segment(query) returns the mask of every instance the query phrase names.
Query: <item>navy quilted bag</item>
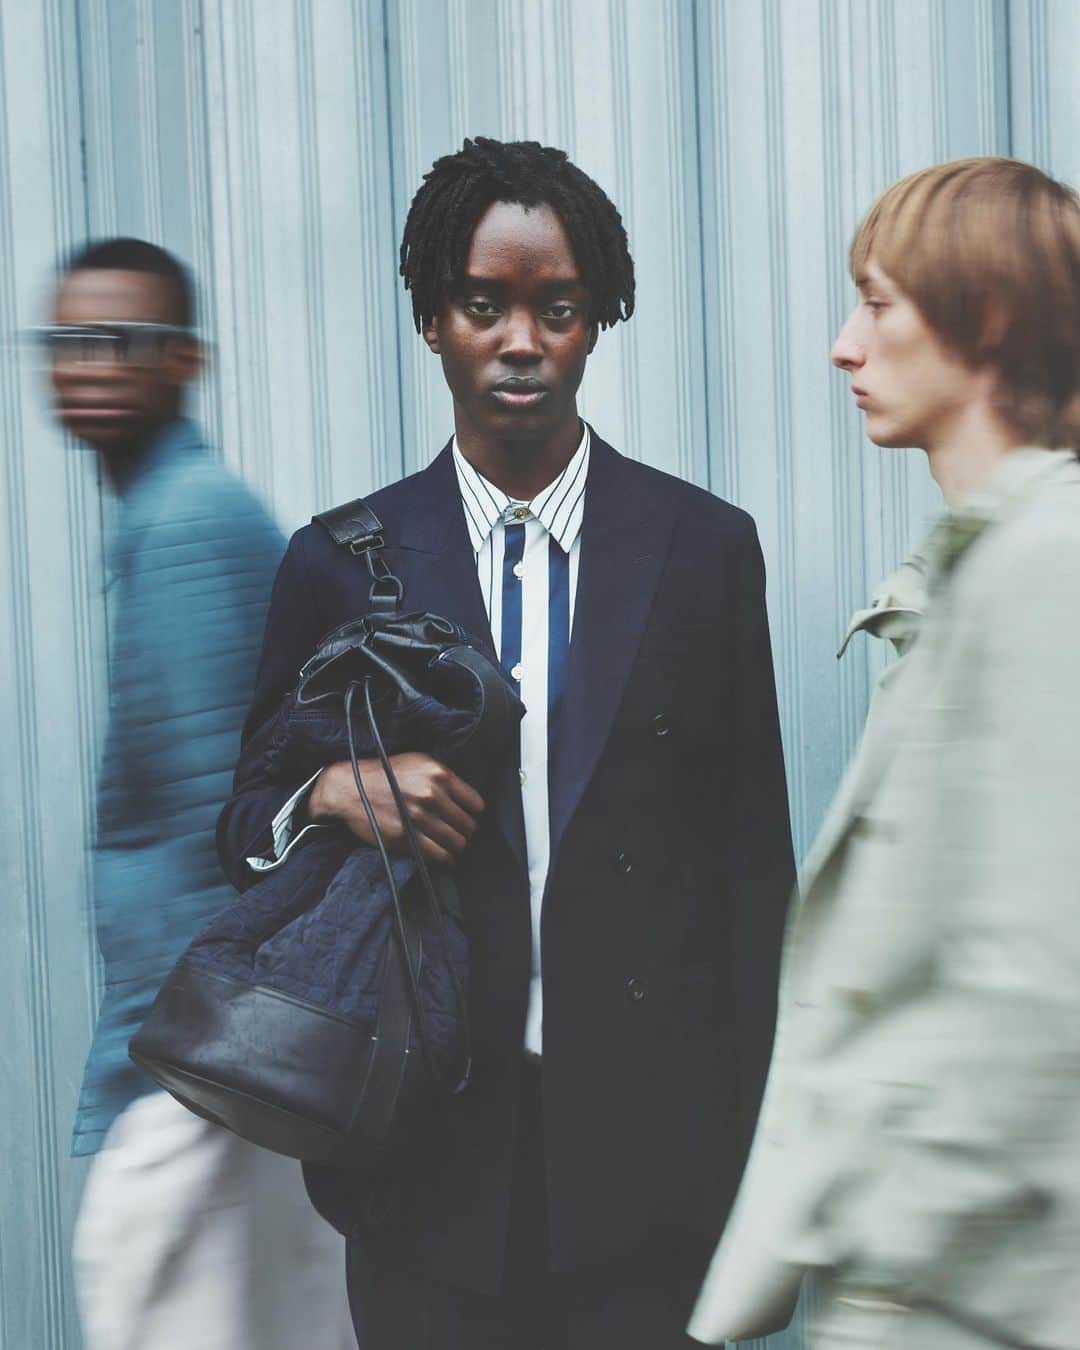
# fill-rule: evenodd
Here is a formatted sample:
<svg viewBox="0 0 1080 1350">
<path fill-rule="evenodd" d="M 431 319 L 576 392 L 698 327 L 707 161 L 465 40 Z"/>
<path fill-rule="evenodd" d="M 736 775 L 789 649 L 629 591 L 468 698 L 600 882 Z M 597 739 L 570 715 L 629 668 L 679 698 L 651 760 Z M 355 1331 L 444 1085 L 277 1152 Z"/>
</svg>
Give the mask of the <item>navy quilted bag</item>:
<svg viewBox="0 0 1080 1350">
<path fill-rule="evenodd" d="M 401 586 L 381 559 L 381 525 L 361 500 L 317 519 L 341 542 L 364 559 L 372 576 L 371 613 L 329 633 L 300 673 L 299 683 L 244 751 L 260 758 L 263 781 L 302 781 L 327 763 L 348 758 L 377 843 L 369 847 L 339 826 L 318 830 L 215 919 L 189 947 L 160 990 L 129 1051 L 138 1065 L 190 1109 L 266 1148 L 310 1161 L 355 1165 L 375 1156 L 403 1121 L 468 1083 L 470 1060 L 466 997 L 469 960 L 453 872 L 426 864 L 398 789 L 389 756 L 411 750 L 426 751 L 481 789 L 512 745 L 523 709 L 505 673 L 450 620 L 400 610 Z M 359 758 L 379 758 L 398 806 L 409 847 L 406 857 L 388 854 L 357 769 Z"/>
</svg>

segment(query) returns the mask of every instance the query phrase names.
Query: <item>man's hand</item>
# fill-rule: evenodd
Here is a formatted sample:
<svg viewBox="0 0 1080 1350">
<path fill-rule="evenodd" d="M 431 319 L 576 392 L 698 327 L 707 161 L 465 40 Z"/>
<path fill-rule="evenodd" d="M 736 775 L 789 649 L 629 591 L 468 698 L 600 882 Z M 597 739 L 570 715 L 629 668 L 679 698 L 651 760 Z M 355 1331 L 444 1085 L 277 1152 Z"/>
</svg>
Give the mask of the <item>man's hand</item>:
<svg viewBox="0 0 1080 1350">
<path fill-rule="evenodd" d="M 481 796 L 450 769 L 425 753 L 411 752 L 389 757 L 422 850 L 429 861 L 448 866 L 462 852 L 474 832 L 485 804 Z M 314 824 L 337 820 L 368 845 L 375 843 L 371 827 L 356 787 L 350 762 L 342 761 L 324 768 L 307 799 L 307 819 Z M 405 830 L 380 761 L 366 759 L 358 761 L 360 776 L 389 852 L 406 852 Z"/>
</svg>

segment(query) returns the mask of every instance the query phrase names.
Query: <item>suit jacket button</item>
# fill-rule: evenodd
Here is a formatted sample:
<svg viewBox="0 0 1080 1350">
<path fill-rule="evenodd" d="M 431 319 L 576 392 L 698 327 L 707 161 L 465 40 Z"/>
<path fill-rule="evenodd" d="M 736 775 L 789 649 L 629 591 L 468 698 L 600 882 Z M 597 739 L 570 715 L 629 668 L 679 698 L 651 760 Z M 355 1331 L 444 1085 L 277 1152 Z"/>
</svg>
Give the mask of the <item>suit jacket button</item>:
<svg viewBox="0 0 1080 1350">
<path fill-rule="evenodd" d="M 629 873 L 632 869 L 633 864 L 631 859 L 624 851 L 620 850 L 615 857 L 615 865 L 618 871 L 624 875 Z"/>
<path fill-rule="evenodd" d="M 852 1010 L 862 1013 L 868 1012 L 872 1008 L 874 1001 L 872 994 L 868 991 L 860 988 L 850 988 L 842 991 L 844 997 Z"/>
<path fill-rule="evenodd" d="M 629 997 L 632 1002 L 639 1003 L 646 997 L 646 989 L 644 983 L 640 980 L 636 978 L 631 978 L 627 983 L 627 992 Z"/>
<path fill-rule="evenodd" d="M 662 713 L 658 713 L 652 720 L 652 726 L 654 734 L 658 737 L 664 737 L 670 732 L 670 724 L 666 715 Z"/>
</svg>

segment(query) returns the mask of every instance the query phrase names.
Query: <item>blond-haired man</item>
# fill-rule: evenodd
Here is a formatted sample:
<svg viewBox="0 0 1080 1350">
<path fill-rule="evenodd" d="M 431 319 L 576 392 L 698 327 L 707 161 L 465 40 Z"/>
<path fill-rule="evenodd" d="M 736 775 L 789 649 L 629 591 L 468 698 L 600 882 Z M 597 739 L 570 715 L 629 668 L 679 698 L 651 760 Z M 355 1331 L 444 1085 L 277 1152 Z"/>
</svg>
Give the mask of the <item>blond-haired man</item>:
<svg viewBox="0 0 1080 1350">
<path fill-rule="evenodd" d="M 865 736 L 804 868 L 801 905 L 790 921 L 773 1064 L 759 1127 L 737 1203 L 700 1297 L 689 1331 L 705 1343 L 762 1335 L 787 1321 L 804 1271 L 815 1272 L 814 1345 L 942 1350 L 995 1346 L 1080 1347 L 1080 585 L 1080 200 L 1033 166 L 981 157 L 927 169 L 888 188 L 860 226 L 849 257 L 859 300 L 832 348 L 877 445 L 923 448 L 949 508 L 919 552 L 925 591 L 862 616 L 861 626 L 910 629 L 913 610 L 923 610 L 916 637 L 878 683 Z"/>
</svg>

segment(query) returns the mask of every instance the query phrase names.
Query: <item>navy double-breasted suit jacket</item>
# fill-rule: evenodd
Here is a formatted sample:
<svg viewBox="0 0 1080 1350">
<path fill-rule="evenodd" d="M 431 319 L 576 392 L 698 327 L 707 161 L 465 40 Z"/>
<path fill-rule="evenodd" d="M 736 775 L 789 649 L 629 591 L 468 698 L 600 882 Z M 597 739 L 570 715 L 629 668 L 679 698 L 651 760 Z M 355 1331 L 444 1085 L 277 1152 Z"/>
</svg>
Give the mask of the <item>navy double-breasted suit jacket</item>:
<svg viewBox="0 0 1080 1350">
<path fill-rule="evenodd" d="M 678 479 L 623 457 L 594 435 L 586 496 L 577 599 L 558 742 L 551 761 L 551 858 L 542 922 L 544 989 L 544 1132 L 553 1266 L 564 1271 L 713 1242 L 719 1235 L 744 1162 L 772 1044 L 781 933 L 793 882 L 792 850 L 764 595 L 764 570 L 753 521 L 744 512 Z M 476 1076 L 468 1092 L 445 1103 L 388 1186 L 378 1240 L 439 1280 L 495 1294 L 502 1277 L 530 970 L 530 903 L 517 768 L 510 765 L 457 869 L 470 945 L 470 1003 Z M 387 562 L 405 584 L 405 607 L 444 614 L 492 644 L 449 446 L 424 470 L 369 497 L 385 528 Z M 370 580 L 363 563 L 312 525 L 294 535 L 276 580 L 247 735 L 270 714 L 323 634 L 366 610 Z M 224 869 L 241 889 L 252 880 L 244 857 L 270 849 L 270 822 L 298 784 L 269 786 L 252 780 L 243 758 L 218 830 Z M 346 1185 L 324 1175 L 316 1188 L 322 1207 L 344 1232 L 362 1220 Z"/>
</svg>

